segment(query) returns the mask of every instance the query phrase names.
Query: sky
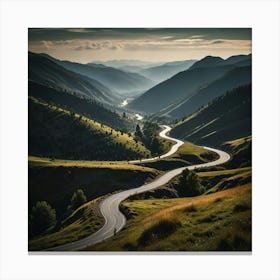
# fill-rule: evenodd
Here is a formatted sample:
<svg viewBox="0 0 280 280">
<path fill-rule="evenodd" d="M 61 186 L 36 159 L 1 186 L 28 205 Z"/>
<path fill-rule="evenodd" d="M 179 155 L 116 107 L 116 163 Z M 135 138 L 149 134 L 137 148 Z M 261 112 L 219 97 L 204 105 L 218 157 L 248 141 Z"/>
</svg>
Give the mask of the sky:
<svg viewBox="0 0 280 280">
<path fill-rule="evenodd" d="M 29 51 L 39 53 L 46 53 L 59 59 L 86 63 L 94 61 L 123 60 L 139 60 L 156 62 L 186 60 L 189 59 L 200 59 L 208 55 L 217 56 L 224 58 L 234 55 L 251 53 L 251 28 L 37 28 L 28 30 L 28 45 Z"/>
</svg>

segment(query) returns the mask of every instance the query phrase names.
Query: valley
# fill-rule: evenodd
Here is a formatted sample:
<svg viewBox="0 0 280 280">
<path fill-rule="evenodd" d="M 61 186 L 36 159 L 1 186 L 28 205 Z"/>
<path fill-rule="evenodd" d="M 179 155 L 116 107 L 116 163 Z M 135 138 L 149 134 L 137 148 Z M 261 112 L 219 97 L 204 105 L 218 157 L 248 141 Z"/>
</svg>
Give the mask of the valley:
<svg viewBox="0 0 280 280">
<path fill-rule="evenodd" d="M 35 52 L 29 49 L 28 57 L 28 252 L 61 251 L 207 251 L 251 251 L 252 179 L 252 57 L 249 52 L 220 57 L 207 55 L 200 58 L 148 61 L 135 59 L 93 60 L 83 63 L 54 55 L 48 52 Z"/>
</svg>

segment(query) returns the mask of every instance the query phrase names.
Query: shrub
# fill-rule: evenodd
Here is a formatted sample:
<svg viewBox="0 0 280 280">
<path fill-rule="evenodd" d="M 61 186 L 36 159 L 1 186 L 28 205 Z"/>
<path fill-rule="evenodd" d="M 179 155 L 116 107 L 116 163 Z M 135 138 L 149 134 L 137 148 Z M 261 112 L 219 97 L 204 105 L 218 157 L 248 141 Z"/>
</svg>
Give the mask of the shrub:
<svg viewBox="0 0 280 280">
<path fill-rule="evenodd" d="M 188 197 L 196 196 L 202 194 L 205 190 L 206 189 L 202 186 L 200 182 L 200 178 L 194 172 L 190 171 L 187 169 L 185 169 L 182 174 L 179 180 L 179 192 L 184 196 L 190 196 Z"/>
<path fill-rule="evenodd" d="M 32 209 L 32 213 L 30 219 L 31 235 L 36 234 L 42 233 L 43 232 L 50 227 L 55 225 L 56 223 L 56 213 L 55 209 L 52 208 L 50 204 L 49 204 L 45 201 L 38 201 Z"/>
<path fill-rule="evenodd" d="M 190 205 L 183 209 L 183 212 L 189 213 L 190 212 L 196 212 L 197 210 L 195 206 L 191 204 L 192 205 Z"/>
<path fill-rule="evenodd" d="M 236 213 L 246 211 L 250 209 L 250 206 L 246 203 L 242 202 L 237 204 L 236 204 L 233 209 L 233 212 Z"/>
<path fill-rule="evenodd" d="M 87 199 L 85 195 L 83 190 L 81 189 L 77 189 L 72 196 L 71 200 L 71 204 L 69 206 L 70 209 L 74 210 L 76 209 L 83 204 L 87 202 Z"/>
<path fill-rule="evenodd" d="M 143 231 L 138 240 L 138 245 L 145 246 L 146 246 L 158 240 L 165 238 L 171 234 L 176 231 L 176 229 L 182 224 L 176 218 L 175 220 L 169 219 L 163 219 L 158 222 L 154 224 L 150 227 Z"/>
</svg>

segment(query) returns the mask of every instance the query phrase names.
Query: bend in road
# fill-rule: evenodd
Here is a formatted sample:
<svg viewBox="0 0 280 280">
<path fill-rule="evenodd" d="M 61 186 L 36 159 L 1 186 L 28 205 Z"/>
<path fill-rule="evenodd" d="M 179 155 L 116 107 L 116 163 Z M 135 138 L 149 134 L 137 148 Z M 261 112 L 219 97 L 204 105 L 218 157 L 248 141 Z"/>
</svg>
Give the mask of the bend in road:
<svg viewBox="0 0 280 280">
<path fill-rule="evenodd" d="M 223 151 L 217 149 L 206 147 L 202 147 L 219 155 L 218 159 L 211 162 L 182 167 L 169 171 L 151 183 L 145 184 L 139 187 L 119 192 L 108 197 L 101 202 L 100 207 L 101 212 L 105 220 L 104 226 L 96 232 L 83 239 L 70 243 L 49 249 L 51 251 L 68 251 L 81 250 L 86 247 L 94 245 L 112 236 L 123 228 L 126 222 L 126 218 L 119 209 L 120 203 L 132 195 L 140 193 L 162 186 L 186 169 L 193 170 L 197 168 L 216 166 L 226 162 L 230 159 L 230 155 Z M 161 158 L 169 156 L 176 152 L 179 148 L 185 142 L 165 135 L 172 129 L 168 126 L 164 126 L 165 128 L 160 134 L 161 137 L 167 139 L 177 142 L 172 147 L 169 152 L 161 156 Z M 145 159 L 145 161 L 150 161 L 157 158 Z M 131 161 L 129 162 L 136 163 L 141 161 Z"/>
<path fill-rule="evenodd" d="M 163 129 L 164 128 L 159 134 L 159 136 L 165 139 L 174 141 L 177 143 L 173 145 L 172 145 L 171 149 L 166 153 L 157 157 L 150 158 L 138 160 L 132 160 L 128 162 L 131 163 L 139 163 L 148 162 L 156 160 L 160 158 L 161 159 L 169 156 L 175 153 L 178 149 L 178 148 L 184 144 L 184 142 L 178 139 L 176 139 L 166 135 L 171 129 L 172 128 L 166 125 L 162 125 Z"/>
</svg>

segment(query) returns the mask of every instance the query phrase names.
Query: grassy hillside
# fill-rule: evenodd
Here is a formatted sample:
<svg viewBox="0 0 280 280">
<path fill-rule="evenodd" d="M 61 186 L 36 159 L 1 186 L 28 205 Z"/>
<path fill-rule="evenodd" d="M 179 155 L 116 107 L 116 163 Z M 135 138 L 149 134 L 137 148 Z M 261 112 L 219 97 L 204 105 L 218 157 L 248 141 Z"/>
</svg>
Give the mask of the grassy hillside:
<svg viewBox="0 0 280 280">
<path fill-rule="evenodd" d="M 199 144 L 204 144 L 216 146 L 230 140 L 251 135 L 251 85 L 246 85 L 248 86 L 239 87 L 216 99 L 205 107 L 179 123 L 174 127 L 170 133 L 174 137 L 175 137 Z"/>
<path fill-rule="evenodd" d="M 75 159 L 110 160 L 135 159 L 141 157 L 146 157 L 150 156 L 150 152 L 142 145 L 126 134 L 115 130 L 98 122 L 57 107 L 38 100 L 29 96 L 29 129 L 28 133 L 29 137 L 29 155 L 43 156 L 56 158 Z"/>
<path fill-rule="evenodd" d="M 96 199 L 86 203 L 78 208 L 66 218 L 62 221 L 59 230 L 56 231 L 53 229 L 50 230 L 43 235 L 36 237 L 28 241 L 28 247 L 29 251 L 36 251 L 51 248 L 60 245 L 78 240 L 91 234 L 96 231 L 104 225 L 104 219 L 101 214 L 98 207 L 99 199 Z"/>
<path fill-rule="evenodd" d="M 125 130 L 132 128 L 132 122 L 128 118 L 124 118 L 118 114 L 108 109 L 101 104 L 93 100 L 89 99 L 82 98 L 69 92 L 44 86 L 30 81 L 28 84 L 28 95 L 32 96 L 45 102 L 49 104 L 57 106 L 97 121 L 116 129 L 120 129 Z"/>
<path fill-rule="evenodd" d="M 45 158 L 29 157 L 28 182 L 29 205 L 30 209 L 37 201 L 44 200 L 48 201 L 57 211 L 60 216 L 65 211 L 73 193 L 78 187 L 84 190 L 88 200 L 122 189 L 126 189 L 138 186 L 160 174 L 157 170 L 150 168 L 133 165 L 126 162 L 120 163 L 113 163 L 109 162 L 105 163 L 84 161 L 54 160 Z"/>
<path fill-rule="evenodd" d="M 87 248 L 87 250 L 101 251 L 105 250 L 112 251 L 191 251 L 251 251 L 251 185 L 247 184 L 242 186 L 208 195 L 199 196 L 194 198 L 156 199 L 132 201 L 128 201 L 124 202 L 124 206 L 129 208 L 134 215 L 125 228 L 116 236 L 102 243 Z"/>
<path fill-rule="evenodd" d="M 152 162 L 143 163 L 140 165 L 155 168 L 159 170 L 170 170 L 174 168 L 195 164 L 202 163 L 215 160 L 218 156 L 216 154 L 201 147 L 195 145 L 189 142 L 185 142 L 181 147 L 179 147 L 178 151 L 172 155 L 166 158 L 156 160 Z"/>
<path fill-rule="evenodd" d="M 231 160 L 227 163 L 224 165 L 229 168 L 238 167 L 251 166 L 252 164 L 252 136 L 248 136 L 246 137 L 245 137 L 226 142 L 222 146 L 223 148 L 232 154 Z"/>
<path fill-rule="evenodd" d="M 229 169 L 217 171 L 199 172 L 197 173 L 201 180 L 202 185 L 204 186 L 206 190 L 206 194 L 212 193 L 231 188 L 235 187 L 239 185 L 243 185 L 251 182 L 252 180 L 252 171 L 251 167 L 243 167 L 245 168 L 241 168 Z"/>
</svg>

